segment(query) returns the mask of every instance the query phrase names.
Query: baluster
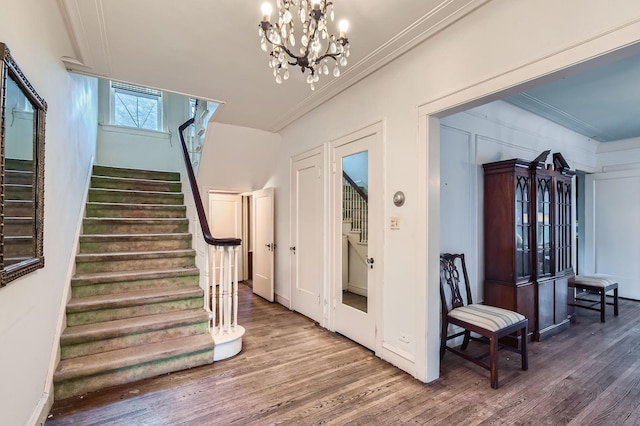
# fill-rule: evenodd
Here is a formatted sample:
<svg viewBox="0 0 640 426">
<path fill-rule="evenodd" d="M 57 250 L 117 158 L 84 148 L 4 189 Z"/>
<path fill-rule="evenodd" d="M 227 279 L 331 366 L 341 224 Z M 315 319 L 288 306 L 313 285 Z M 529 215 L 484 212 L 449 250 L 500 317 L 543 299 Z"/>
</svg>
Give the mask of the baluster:
<svg viewBox="0 0 640 426">
<path fill-rule="evenodd" d="M 215 289 L 216 291 L 215 282 L 215 247 L 208 245 L 208 270 L 206 286 L 205 297 L 206 298 L 205 302 L 207 311 L 210 313 L 211 317 L 209 326 L 215 335 L 215 322 L 216 308 Z"/>
<path fill-rule="evenodd" d="M 218 333 L 222 335 L 223 329 L 223 315 L 224 311 L 223 300 L 223 296 L 224 290 L 223 292 L 224 268 L 224 261 L 223 263 L 224 255 L 224 247 L 217 247 L 217 251 L 219 252 L 219 257 L 220 265 L 219 269 L 218 296 L 219 320 Z"/>
<path fill-rule="evenodd" d="M 226 292 L 225 313 L 225 332 L 230 334 L 231 328 L 231 309 L 232 305 L 231 278 L 231 267 L 232 247 L 227 247 L 225 259 L 226 260 L 225 283 Z"/>
<path fill-rule="evenodd" d="M 233 247 L 234 255 L 234 269 L 233 292 L 233 332 L 235 332 L 237 327 L 238 307 L 238 256 L 239 246 L 235 246 L 237 247 Z"/>
</svg>

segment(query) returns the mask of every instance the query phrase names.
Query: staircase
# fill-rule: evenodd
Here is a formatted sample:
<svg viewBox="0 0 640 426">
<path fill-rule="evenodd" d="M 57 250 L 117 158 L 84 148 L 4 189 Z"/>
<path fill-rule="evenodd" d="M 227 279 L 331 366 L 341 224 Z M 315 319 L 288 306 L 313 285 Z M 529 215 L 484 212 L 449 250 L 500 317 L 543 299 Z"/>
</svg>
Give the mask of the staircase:
<svg viewBox="0 0 640 426">
<path fill-rule="evenodd" d="M 94 166 L 76 262 L 76 271 L 71 283 L 71 296 L 66 309 L 66 327 L 60 339 L 61 359 L 54 375 L 54 399 L 61 399 L 104 388 L 213 362 L 214 341 L 208 330 L 209 315 L 203 308 L 203 291 L 199 286 L 199 272 L 195 265 L 195 252 L 192 248 L 179 174 Z"/>
<path fill-rule="evenodd" d="M 4 247 L 3 259 L 5 267 L 24 261 L 35 256 L 34 235 L 34 218 L 33 213 L 34 209 L 33 186 L 33 161 L 7 158 L 5 162 L 5 191 Z"/>
</svg>

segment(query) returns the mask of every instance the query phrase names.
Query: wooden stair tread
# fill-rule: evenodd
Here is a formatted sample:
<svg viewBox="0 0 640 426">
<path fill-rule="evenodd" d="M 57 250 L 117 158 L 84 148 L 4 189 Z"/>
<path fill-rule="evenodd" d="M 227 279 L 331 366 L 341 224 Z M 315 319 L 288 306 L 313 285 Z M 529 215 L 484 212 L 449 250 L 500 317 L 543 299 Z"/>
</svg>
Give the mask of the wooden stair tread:
<svg viewBox="0 0 640 426">
<path fill-rule="evenodd" d="M 98 253 L 80 253 L 76 255 L 76 263 L 90 262 L 109 261 L 132 259 L 144 259 L 168 257 L 182 257 L 195 256 L 196 252 L 192 249 L 179 249 L 175 250 L 150 251 L 130 252 Z"/>
<path fill-rule="evenodd" d="M 98 222 L 109 222 L 132 223 L 142 224 L 149 223 L 179 222 L 188 222 L 188 218 L 149 218 L 127 217 L 123 218 L 115 217 L 117 218 L 107 217 L 85 217 L 83 221 Z"/>
<path fill-rule="evenodd" d="M 92 178 L 105 179 L 130 183 L 139 183 L 144 184 L 148 183 L 159 184 L 176 184 L 181 182 L 174 180 L 156 179 L 138 178 L 130 177 L 112 176 L 101 174 L 92 174 Z"/>
<path fill-rule="evenodd" d="M 180 182 L 180 173 L 173 171 L 164 171 L 148 170 L 119 167 L 105 166 L 96 164 L 93 168 L 92 176 L 119 177 L 123 177 L 122 174 L 131 174 L 135 175 L 135 178 L 140 178 L 140 176 L 145 176 L 145 179 L 152 180 L 167 180 L 171 182 Z M 162 178 L 157 177 L 162 175 Z"/>
<path fill-rule="evenodd" d="M 191 234 L 187 232 L 185 233 L 163 233 L 141 234 L 84 234 L 80 236 L 81 241 L 85 242 L 94 241 L 100 242 L 103 240 L 117 240 L 121 239 L 126 240 L 132 240 L 130 239 L 140 240 L 173 239 L 187 239 L 191 238 Z"/>
<path fill-rule="evenodd" d="M 180 311 L 135 317 L 67 327 L 63 332 L 61 336 L 61 346 L 116 337 L 122 335 L 133 334 L 138 332 L 158 330 L 173 326 L 184 325 L 202 321 L 208 321 L 209 317 L 207 313 L 202 309 L 192 309 Z"/>
<path fill-rule="evenodd" d="M 54 381 L 57 382 L 78 377 L 93 375 L 121 369 L 143 363 L 153 361 L 158 359 L 178 356 L 192 352 L 213 348 L 213 338 L 208 333 L 175 339 L 106 352 L 79 357 L 61 360 L 54 375 Z"/>
<path fill-rule="evenodd" d="M 118 189 L 112 188 L 95 188 L 91 187 L 89 191 L 104 192 L 110 192 L 126 194 L 141 194 L 156 195 L 160 197 L 164 196 L 165 197 L 175 196 L 178 195 L 182 195 L 182 192 L 167 192 L 159 191 L 137 190 Z"/>
<path fill-rule="evenodd" d="M 81 274 L 75 275 L 72 279 L 72 285 L 89 285 L 94 282 L 100 282 L 107 281 L 111 282 L 126 281 L 137 279 L 150 279 L 168 276 L 174 277 L 177 276 L 187 276 L 199 274 L 199 270 L 195 267 L 190 268 L 183 268 L 161 269 L 138 271 L 104 272 Z"/>
<path fill-rule="evenodd" d="M 146 204 L 140 203 L 129 203 L 107 202 L 101 202 L 91 201 L 86 203 L 88 206 L 103 207 L 117 207 L 136 208 L 145 209 L 164 208 L 164 209 L 168 208 L 185 207 L 184 205 L 178 204 L 174 205 L 168 204 L 154 204 L 150 203 Z M 102 189 L 100 188 L 91 188 L 94 189 Z"/>
<path fill-rule="evenodd" d="M 104 309 L 120 308 L 125 307 L 142 305 L 167 301 L 185 299 L 197 297 L 202 297 L 203 291 L 199 286 L 183 287 L 158 288 L 122 293 L 115 293 L 77 298 L 72 298 L 67 304 L 67 313 L 83 312 Z"/>
</svg>

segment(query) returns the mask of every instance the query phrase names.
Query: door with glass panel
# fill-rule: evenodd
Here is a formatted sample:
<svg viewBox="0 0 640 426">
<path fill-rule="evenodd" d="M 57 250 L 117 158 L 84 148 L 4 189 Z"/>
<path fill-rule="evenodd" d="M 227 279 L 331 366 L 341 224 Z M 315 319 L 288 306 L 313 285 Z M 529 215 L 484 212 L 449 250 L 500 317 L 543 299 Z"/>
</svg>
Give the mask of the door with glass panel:
<svg viewBox="0 0 640 426">
<path fill-rule="evenodd" d="M 378 147 L 381 133 L 365 132 L 334 142 L 332 148 L 333 177 L 332 181 L 333 251 L 334 264 L 333 273 L 333 323 L 336 331 L 371 349 L 375 349 L 376 341 L 376 325 L 379 313 L 377 293 L 379 289 L 377 282 L 382 266 L 379 240 L 381 211 L 380 202 L 381 194 L 379 173 L 381 168 L 378 164 Z"/>
</svg>

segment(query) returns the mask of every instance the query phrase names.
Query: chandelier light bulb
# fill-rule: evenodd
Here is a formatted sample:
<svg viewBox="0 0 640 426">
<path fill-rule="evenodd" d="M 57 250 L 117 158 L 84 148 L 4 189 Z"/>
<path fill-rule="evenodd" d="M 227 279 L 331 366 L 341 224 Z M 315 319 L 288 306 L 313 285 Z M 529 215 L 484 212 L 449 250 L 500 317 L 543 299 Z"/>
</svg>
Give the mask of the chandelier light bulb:
<svg viewBox="0 0 640 426">
<path fill-rule="evenodd" d="M 311 3 L 312 3 L 312 7 L 314 10 L 318 10 L 320 7 L 321 0 L 312 0 Z"/>
<path fill-rule="evenodd" d="M 268 22 L 270 22 L 270 17 L 272 13 L 273 9 L 271 4 L 267 2 L 264 2 L 261 7 L 262 12 L 263 16 L 263 21 Z"/>
<path fill-rule="evenodd" d="M 346 32 L 348 31 L 349 27 L 349 22 L 346 20 L 340 20 L 338 27 L 339 25 L 340 36 L 341 38 L 345 38 L 346 36 Z"/>
</svg>

